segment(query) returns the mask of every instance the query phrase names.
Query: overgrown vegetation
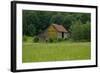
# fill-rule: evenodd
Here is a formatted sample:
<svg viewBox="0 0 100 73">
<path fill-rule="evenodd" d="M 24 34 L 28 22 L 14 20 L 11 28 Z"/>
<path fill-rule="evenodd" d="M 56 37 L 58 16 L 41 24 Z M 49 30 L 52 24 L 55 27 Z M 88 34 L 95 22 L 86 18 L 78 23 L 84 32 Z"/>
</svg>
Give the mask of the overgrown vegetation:
<svg viewBox="0 0 100 73">
<path fill-rule="evenodd" d="M 34 43 L 39 42 L 39 39 L 36 35 L 33 39 L 33 42 L 36 42 Z"/>
<path fill-rule="evenodd" d="M 91 37 L 91 34 L 90 36 L 91 32 L 90 29 L 91 31 L 90 24 L 89 23 L 83 24 L 82 23 L 77 21 L 74 26 L 73 24 L 71 27 L 71 38 L 75 41 L 90 41 Z"/>
<path fill-rule="evenodd" d="M 24 34 L 23 39 L 24 42 L 27 41 L 27 35 L 26 37 Z"/>
<path fill-rule="evenodd" d="M 68 30 L 71 35 L 70 38 L 74 41 L 81 41 L 85 40 L 86 41 L 90 41 L 90 32 L 91 34 L 90 29 L 91 16 L 90 13 L 83 13 L 67 12 L 60 12 L 44 11 L 39 11 L 27 10 L 23 10 L 23 35 L 30 36 L 34 37 L 35 36 L 41 32 L 43 32 L 47 27 L 53 23 L 57 24 L 62 25 Z"/>
<path fill-rule="evenodd" d="M 91 36 L 91 26 L 90 21 L 91 23 L 91 17 L 90 13 L 85 13 L 65 12 L 61 12 L 43 11 L 39 11 L 27 10 L 23 10 L 23 28 L 23 40 L 22 57 L 22 61 L 23 63 L 30 62 L 36 62 L 53 61 L 71 60 L 86 60 L 91 58 L 91 47 L 90 42 Z M 40 42 L 38 37 L 37 36 L 39 33 L 44 31 L 48 26 L 52 24 L 53 23 L 57 24 L 62 25 L 68 30 L 69 34 L 68 38 L 62 39 L 58 38 L 54 39 L 51 38 L 45 42 Z M 76 42 L 77 41 L 79 42 Z"/>
</svg>

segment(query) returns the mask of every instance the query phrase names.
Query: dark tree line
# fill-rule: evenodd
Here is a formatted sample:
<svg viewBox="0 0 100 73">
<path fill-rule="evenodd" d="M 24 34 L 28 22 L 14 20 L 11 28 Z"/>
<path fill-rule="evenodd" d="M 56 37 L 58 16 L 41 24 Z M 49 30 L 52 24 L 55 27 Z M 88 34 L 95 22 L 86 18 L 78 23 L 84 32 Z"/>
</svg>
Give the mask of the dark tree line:
<svg viewBox="0 0 100 73">
<path fill-rule="evenodd" d="M 78 13 L 72 12 L 74 13 L 68 12 L 60 12 L 44 11 L 37 11 L 27 10 L 23 10 L 23 14 L 22 12 L 23 16 L 23 35 L 33 36 L 38 34 L 43 31 L 50 25 L 53 23 L 60 24 L 58 25 L 62 25 L 73 35 L 71 35 L 73 39 L 78 39 L 75 37 L 79 37 L 80 36 L 78 35 L 83 36 L 79 39 L 78 40 L 85 38 L 89 37 L 88 38 L 89 40 L 90 36 L 90 27 L 91 17 L 90 13 Z M 81 30 L 78 30 L 79 29 Z M 79 32 L 80 31 L 82 32 Z"/>
</svg>

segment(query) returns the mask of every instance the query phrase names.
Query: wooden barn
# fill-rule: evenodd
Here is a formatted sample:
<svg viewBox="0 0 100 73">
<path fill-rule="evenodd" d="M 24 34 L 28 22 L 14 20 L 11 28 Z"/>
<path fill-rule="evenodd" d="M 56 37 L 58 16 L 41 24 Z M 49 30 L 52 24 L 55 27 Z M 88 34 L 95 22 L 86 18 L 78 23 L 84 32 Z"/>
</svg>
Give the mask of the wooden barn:
<svg viewBox="0 0 100 73">
<path fill-rule="evenodd" d="M 69 37 L 68 36 L 68 32 L 64 27 L 63 25 L 53 24 L 51 24 L 47 29 L 39 34 L 38 33 L 39 40 L 44 40 L 42 41 L 49 40 L 50 38 L 53 39 L 59 39 L 60 38 L 61 39 Z"/>
</svg>

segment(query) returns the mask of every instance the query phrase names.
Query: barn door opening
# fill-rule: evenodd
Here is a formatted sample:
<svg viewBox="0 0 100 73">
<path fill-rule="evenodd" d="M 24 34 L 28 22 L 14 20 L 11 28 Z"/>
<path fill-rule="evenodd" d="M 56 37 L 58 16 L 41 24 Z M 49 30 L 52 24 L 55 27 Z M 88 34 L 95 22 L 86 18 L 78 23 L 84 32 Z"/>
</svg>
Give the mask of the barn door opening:
<svg viewBox="0 0 100 73">
<path fill-rule="evenodd" d="M 62 38 L 64 38 L 64 32 L 62 32 Z"/>
</svg>

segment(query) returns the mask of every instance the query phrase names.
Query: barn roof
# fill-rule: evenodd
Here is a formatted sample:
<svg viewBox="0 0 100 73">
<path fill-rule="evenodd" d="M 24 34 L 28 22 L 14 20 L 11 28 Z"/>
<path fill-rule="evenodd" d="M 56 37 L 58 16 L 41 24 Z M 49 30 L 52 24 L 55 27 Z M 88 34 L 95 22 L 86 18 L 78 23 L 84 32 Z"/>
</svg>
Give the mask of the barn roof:
<svg viewBox="0 0 100 73">
<path fill-rule="evenodd" d="M 54 24 L 53 23 L 54 28 L 59 32 L 68 32 L 62 25 Z"/>
</svg>

